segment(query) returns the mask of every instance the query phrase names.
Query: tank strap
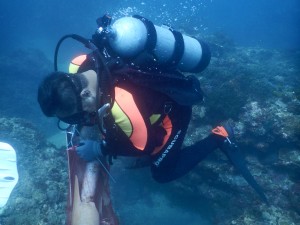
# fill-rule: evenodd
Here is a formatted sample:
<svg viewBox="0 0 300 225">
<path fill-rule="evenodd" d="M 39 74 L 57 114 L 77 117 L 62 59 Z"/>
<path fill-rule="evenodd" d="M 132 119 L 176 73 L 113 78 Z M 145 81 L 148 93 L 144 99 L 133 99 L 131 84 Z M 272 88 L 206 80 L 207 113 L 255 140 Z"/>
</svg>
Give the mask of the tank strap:
<svg viewBox="0 0 300 225">
<path fill-rule="evenodd" d="M 200 44 L 200 45 L 202 49 L 202 55 L 200 60 L 196 67 L 194 68 L 193 69 L 191 72 L 202 72 L 208 65 L 210 61 L 211 57 L 211 53 L 208 45 L 204 42 L 195 38 Z"/>
<path fill-rule="evenodd" d="M 176 66 L 177 66 L 179 62 L 182 58 L 184 53 L 184 42 L 183 37 L 181 33 L 170 28 L 169 29 L 172 33 L 175 39 L 175 43 L 174 50 L 171 57 L 170 58 L 165 64 L 165 65 Z"/>
<path fill-rule="evenodd" d="M 147 41 L 145 47 L 145 48 L 148 52 L 152 52 L 154 49 L 156 45 L 157 39 L 157 35 L 155 27 L 153 23 L 147 19 L 139 15 L 134 15 L 133 18 L 139 19 L 145 26 L 147 30 Z"/>
</svg>

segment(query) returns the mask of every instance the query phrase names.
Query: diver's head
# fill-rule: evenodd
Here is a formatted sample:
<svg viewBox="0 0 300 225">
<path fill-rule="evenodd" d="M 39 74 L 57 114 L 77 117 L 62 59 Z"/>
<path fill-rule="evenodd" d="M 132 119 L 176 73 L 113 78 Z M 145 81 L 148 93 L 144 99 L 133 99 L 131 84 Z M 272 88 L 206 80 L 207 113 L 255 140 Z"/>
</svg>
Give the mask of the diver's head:
<svg viewBox="0 0 300 225">
<path fill-rule="evenodd" d="M 71 74 L 60 72 L 53 72 L 44 79 L 40 85 L 38 91 L 38 101 L 44 114 L 49 117 L 55 116 L 66 123 L 73 124 L 91 125 L 90 122 L 92 115 L 95 117 L 97 108 L 97 91 L 98 87 L 97 82 L 97 74 L 91 70 L 83 73 Z M 94 121 L 97 118 L 93 118 Z"/>
</svg>

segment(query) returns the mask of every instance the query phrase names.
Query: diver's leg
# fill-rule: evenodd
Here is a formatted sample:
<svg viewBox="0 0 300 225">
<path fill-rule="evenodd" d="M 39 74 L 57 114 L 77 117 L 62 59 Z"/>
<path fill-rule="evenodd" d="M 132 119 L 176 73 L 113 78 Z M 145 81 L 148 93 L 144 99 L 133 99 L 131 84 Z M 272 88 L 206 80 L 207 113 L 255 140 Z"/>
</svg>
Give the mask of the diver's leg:
<svg viewBox="0 0 300 225">
<path fill-rule="evenodd" d="M 152 174 L 154 179 L 159 182 L 168 182 L 182 176 L 188 172 L 198 164 L 202 160 L 209 154 L 217 148 L 220 147 L 225 138 L 215 134 L 211 134 L 206 138 L 198 142 L 191 146 L 181 149 L 182 143 L 184 139 L 190 119 L 191 115 L 191 107 L 174 106 L 172 110 L 168 115 L 172 123 L 172 129 L 171 134 L 167 142 L 161 151 L 153 157 L 151 168 Z"/>
<path fill-rule="evenodd" d="M 152 166 L 152 173 L 154 178 L 159 182 L 168 182 L 178 178 L 184 175 L 194 168 L 195 166 L 212 152 L 220 146 L 220 138 L 213 134 L 212 134 L 207 137 L 191 146 L 182 149 L 178 148 L 179 149 L 174 149 L 169 154 L 165 155 L 163 159 L 157 167 L 154 163 Z"/>
<path fill-rule="evenodd" d="M 194 168 L 196 165 L 204 159 L 211 153 L 215 150 L 219 148 L 220 144 L 220 138 L 213 134 L 212 134 L 207 137 L 191 146 L 189 146 L 180 150 L 180 152 L 176 166 L 174 171 L 174 175 L 175 179 L 184 175 Z"/>
</svg>

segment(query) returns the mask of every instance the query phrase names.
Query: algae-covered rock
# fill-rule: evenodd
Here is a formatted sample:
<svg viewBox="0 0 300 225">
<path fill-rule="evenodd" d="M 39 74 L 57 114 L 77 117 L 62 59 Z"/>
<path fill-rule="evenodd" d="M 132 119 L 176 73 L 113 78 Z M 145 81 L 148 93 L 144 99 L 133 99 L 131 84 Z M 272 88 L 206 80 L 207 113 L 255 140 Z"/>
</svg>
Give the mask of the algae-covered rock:
<svg viewBox="0 0 300 225">
<path fill-rule="evenodd" d="M 248 167 L 255 178 L 265 191 L 271 206 L 264 205 L 238 172 L 232 167 L 222 153 L 216 152 L 204 161 L 184 179 L 179 181 L 174 185 L 179 193 L 190 192 L 197 196 L 201 196 L 213 204 L 214 212 L 212 220 L 214 224 L 298 224 L 300 220 L 299 208 L 297 203 L 299 194 L 300 168 L 299 160 L 300 154 L 300 119 L 299 115 L 300 109 L 300 100 L 297 94 L 300 83 L 299 75 L 300 69 L 296 59 L 299 59 L 299 52 L 290 53 L 288 54 L 274 50 L 268 50 L 257 48 L 248 48 L 234 47 L 231 51 L 213 54 L 211 65 L 199 78 L 207 95 L 203 109 L 195 108 L 192 124 L 193 129 L 188 133 L 189 143 L 200 139 L 201 129 L 207 131 L 208 124 L 215 125 L 229 119 L 233 120 L 238 145 L 248 161 Z M 204 110 L 206 117 L 199 119 Z"/>
<path fill-rule="evenodd" d="M 119 198 L 120 207 L 125 206 L 120 191 L 126 195 L 132 192 L 130 204 L 138 203 L 131 208 L 125 203 L 127 208 L 119 211 L 124 213 L 133 212 L 138 213 L 142 209 L 164 215 L 161 211 L 171 213 L 170 204 L 178 207 L 176 212 L 185 212 L 185 218 L 201 211 L 210 223 L 219 225 L 228 224 L 283 224 L 299 224 L 300 218 L 299 200 L 300 192 L 300 168 L 299 164 L 300 152 L 300 88 L 299 52 L 286 52 L 255 47 L 253 48 L 237 47 L 223 35 L 219 34 L 209 38 L 212 51 L 211 65 L 199 76 L 206 97 L 204 105 L 194 107 L 191 125 L 184 144 L 189 145 L 207 135 L 213 127 L 223 121 L 230 119 L 234 122 L 237 143 L 247 160 L 249 169 L 268 197 L 271 206 L 264 205 L 253 190 L 232 166 L 220 151 L 213 153 L 186 176 L 173 182 L 166 188 L 161 188 L 145 180 L 144 170 L 139 172 L 125 171 L 122 164 L 116 163 L 112 166 L 116 177 L 121 176 L 126 179 L 128 174 L 134 174 L 134 186 L 130 183 L 117 183 L 112 197 Z M 7 115 L 0 119 L 0 141 L 8 142 L 16 149 L 20 179 L 8 203 L 0 215 L 0 224 L 64 224 L 67 188 L 67 171 L 66 154 L 64 149 L 48 143 L 44 136 L 51 124 L 40 114 L 36 100 L 36 90 L 40 74 L 45 74 L 49 69 L 49 61 L 37 51 L 27 51 L 14 55 L 12 62 L 8 56 L 1 58 L 0 74 L 8 74 L 1 78 L 5 88 L 1 88 L 1 104 L 7 106 L 0 110 L 0 115 Z M 130 221 L 130 214 L 121 214 L 119 218 L 127 218 L 123 221 Z M 22 119 L 8 118 L 8 115 L 22 117 Z M 130 224 L 140 224 L 136 220 Z M 22 72 L 27 76 L 19 77 Z M 143 220 L 143 224 L 152 222 Z M 135 214 L 134 219 L 141 218 Z M 17 101 L 21 104 L 10 104 Z M 24 60 L 24 54 L 29 55 Z M 157 196 L 163 196 L 161 201 Z M 34 67 L 27 67 L 31 63 Z M 12 83 L 11 78 L 17 81 Z"/>
<path fill-rule="evenodd" d="M 18 118 L 0 118 L 0 140 L 9 143 L 15 148 L 17 155 L 17 163 L 19 175 L 19 181 L 12 193 L 10 198 L 5 207 L 1 210 L 0 221 L 0 225 L 13 224 L 63 224 L 65 219 L 66 198 L 67 190 L 67 167 L 65 151 L 62 149 L 58 149 L 47 143 L 45 138 L 41 131 L 37 130 L 36 126 L 26 120 Z"/>
</svg>

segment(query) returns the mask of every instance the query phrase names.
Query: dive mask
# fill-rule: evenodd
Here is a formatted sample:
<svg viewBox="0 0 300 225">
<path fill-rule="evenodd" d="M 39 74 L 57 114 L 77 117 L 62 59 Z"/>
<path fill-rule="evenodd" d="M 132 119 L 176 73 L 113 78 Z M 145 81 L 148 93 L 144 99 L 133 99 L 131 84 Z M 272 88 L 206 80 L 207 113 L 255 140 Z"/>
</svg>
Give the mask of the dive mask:
<svg viewBox="0 0 300 225">
<path fill-rule="evenodd" d="M 98 119 L 97 114 L 96 112 L 92 112 L 92 113 L 84 111 L 80 111 L 82 112 L 79 112 L 67 117 L 59 118 L 62 121 L 68 124 L 73 125 L 77 124 L 79 125 L 88 126 L 92 126 L 96 124 Z"/>
<path fill-rule="evenodd" d="M 95 112 L 91 112 L 83 111 L 82 104 L 82 99 L 80 94 L 83 88 L 80 79 L 75 75 L 73 75 L 65 74 L 66 78 L 70 84 L 76 96 L 77 108 L 77 113 L 75 113 L 69 116 L 65 117 L 59 117 L 58 116 L 59 120 L 71 125 L 75 125 L 76 124 L 84 126 L 92 126 L 96 124 L 97 122 L 97 113 Z"/>
</svg>

